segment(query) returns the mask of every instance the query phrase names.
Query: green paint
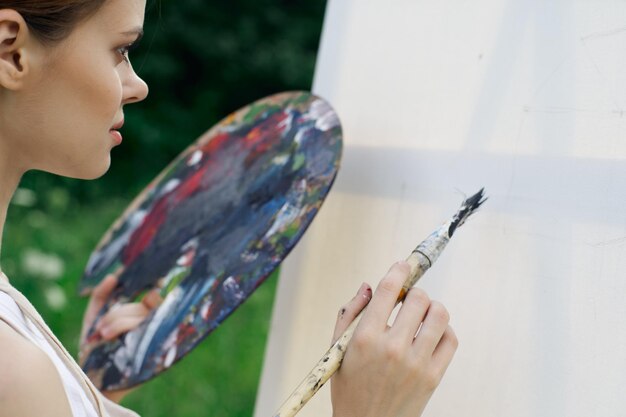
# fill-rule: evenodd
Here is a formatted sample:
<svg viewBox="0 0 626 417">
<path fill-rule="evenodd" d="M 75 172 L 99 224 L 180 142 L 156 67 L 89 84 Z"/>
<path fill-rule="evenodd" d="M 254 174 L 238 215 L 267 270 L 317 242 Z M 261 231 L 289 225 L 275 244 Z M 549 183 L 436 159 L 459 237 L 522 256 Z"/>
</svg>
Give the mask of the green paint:
<svg viewBox="0 0 626 417">
<path fill-rule="evenodd" d="M 292 171 L 296 171 L 303 167 L 304 166 L 305 160 L 305 156 L 301 153 L 300 153 L 295 156 L 294 161 L 292 168 Z"/>
</svg>

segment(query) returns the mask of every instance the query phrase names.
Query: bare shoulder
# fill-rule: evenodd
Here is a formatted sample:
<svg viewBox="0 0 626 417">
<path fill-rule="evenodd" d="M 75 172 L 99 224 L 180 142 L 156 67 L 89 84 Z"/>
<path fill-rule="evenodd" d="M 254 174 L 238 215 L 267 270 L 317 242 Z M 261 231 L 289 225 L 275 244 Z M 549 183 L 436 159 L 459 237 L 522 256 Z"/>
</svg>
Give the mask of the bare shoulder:
<svg viewBox="0 0 626 417">
<path fill-rule="evenodd" d="M 72 413 L 59 374 L 52 362 L 46 354 L 4 322 L 0 320 L 0 375 L 0 417 L 23 417 L 32 416 L 71 417 Z"/>
</svg>

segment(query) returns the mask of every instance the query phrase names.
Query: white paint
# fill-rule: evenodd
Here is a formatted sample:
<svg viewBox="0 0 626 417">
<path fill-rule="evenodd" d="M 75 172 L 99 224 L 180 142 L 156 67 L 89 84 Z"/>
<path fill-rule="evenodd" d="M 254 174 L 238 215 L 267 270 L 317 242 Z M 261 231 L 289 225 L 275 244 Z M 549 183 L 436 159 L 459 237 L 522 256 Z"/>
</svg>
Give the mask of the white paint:
<svg viewBox="0 0 626 417">
<path fill-rule="evenodd" d="M 330 0 L 328 7 L 314 90 L 331 101 L 343 121 L 346 145 L 343 164 L 334 189 L 304 240 L 284 264 L 255 416 L 270 416 L 326 350 L 338 308 L 354 294 L 363 279 L 375 284 L 394 260 L 404 258 L 417 243 L 456 210 L 462 198 L 455 190 L 472 193 L 484 185 L 490 198 L 483 209 L 458 232 L 436 265 L 422 280 L 422 286 L 449 308 L 460 342 L 458 354 L 424 416 L 591 417 L 619 417 L 626 412 L 626 139 L 626 2 L 602 0 L 514 0 L 508 1 Z M 327 388 L 310 402 L 298 416 L 331 416 Z"/>
</svg>

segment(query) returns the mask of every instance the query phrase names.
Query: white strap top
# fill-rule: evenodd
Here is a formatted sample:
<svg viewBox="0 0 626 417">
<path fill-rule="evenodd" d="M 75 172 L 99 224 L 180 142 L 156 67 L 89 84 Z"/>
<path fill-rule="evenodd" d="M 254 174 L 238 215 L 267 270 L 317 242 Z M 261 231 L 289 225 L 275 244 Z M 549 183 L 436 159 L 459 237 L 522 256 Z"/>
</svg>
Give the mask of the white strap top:
<svg viewBox="0 0 626 417">
<path fill-rule="evenodd" d="M 58 371 L 64 386 L 72 412 L 73 417 L 140 417 L 135 413 L 122 407 L 105 398 L 94 386 L 75 361 L 52 333 L 41 317 L 27 299 L 13 287 L 9 283 L 7 277 L 0 271 L 0 320 L 2 320 L 45 352 L 51 359 Z"/>
<path fill-rule="evenodd" d="M 0 292 L 0 320 L 4 321 L 15 329 L 19 329 L 21 334 L 23 335 L 47 354 L 54 364 L 58 371 L 64 386 L 72 412 L 73 417 L 98 417 L 97 411 L 91 403 L 83 390 L 59 357 L 38 329 L 23 315 L 18 306 L 10 296 L 4 292 Z"/>
</svg>

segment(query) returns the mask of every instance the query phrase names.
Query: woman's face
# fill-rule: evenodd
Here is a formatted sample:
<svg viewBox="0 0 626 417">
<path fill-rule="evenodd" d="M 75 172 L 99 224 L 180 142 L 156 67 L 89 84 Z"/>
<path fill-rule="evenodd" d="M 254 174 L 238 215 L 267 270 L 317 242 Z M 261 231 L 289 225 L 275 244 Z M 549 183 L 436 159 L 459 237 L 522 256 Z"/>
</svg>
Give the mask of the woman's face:
<svg viewBox="0 0 626 417">
<path fill-rule="evenodd" d="M 12 104 L 4 110 L 14 113 L 1 118 L 11 132 L 4 135 L 3 140 L 9 140 L 13 163 L 20 164 L 21 169 L 38 169 L 66 176 L 86 179 L 99 177 L 106 172 L 110 164 L 110 150 L 121 142 L 121 136 L 115 129 L 122 127 L 124 105 L 144 100 L 148 92 L 147 86 L 135 73 L 128 59 L 127 48 L 141 36 L 144 17 L 145 0 L 107 0 L 98 13 L 77 26 L 68 38 L 53 47 L 45 47 L 33 39 L 29 41 L 33 53 L 29 54 L 29 75 L 22 88 L 14 93 Z"/>
</svg>

